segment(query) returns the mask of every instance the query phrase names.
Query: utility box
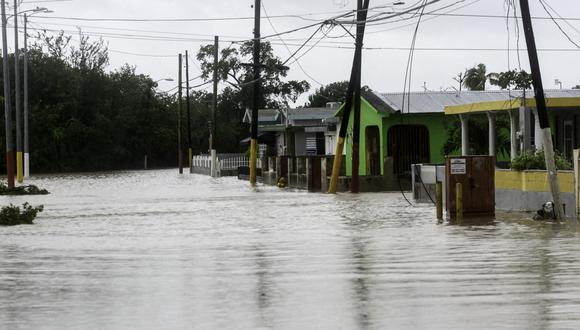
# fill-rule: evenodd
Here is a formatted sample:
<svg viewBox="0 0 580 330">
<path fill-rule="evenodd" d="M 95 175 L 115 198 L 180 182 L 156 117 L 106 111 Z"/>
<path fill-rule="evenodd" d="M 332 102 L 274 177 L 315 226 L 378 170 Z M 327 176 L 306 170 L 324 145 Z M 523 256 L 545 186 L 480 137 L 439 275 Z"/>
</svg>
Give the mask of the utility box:
<svg viewBox="0 0 580 330">
<path fill-rule="evenodd" d="M 495 217 L 495 156 L 463 156 L 461 157 L 447 157 L 445 169 L 446 187 L 446 206 L 448 214 L 452 219 L 456 219 L 456 187 L 457 183 L 461 183 L 463 192 L 463 217 Z"/>
</svg>

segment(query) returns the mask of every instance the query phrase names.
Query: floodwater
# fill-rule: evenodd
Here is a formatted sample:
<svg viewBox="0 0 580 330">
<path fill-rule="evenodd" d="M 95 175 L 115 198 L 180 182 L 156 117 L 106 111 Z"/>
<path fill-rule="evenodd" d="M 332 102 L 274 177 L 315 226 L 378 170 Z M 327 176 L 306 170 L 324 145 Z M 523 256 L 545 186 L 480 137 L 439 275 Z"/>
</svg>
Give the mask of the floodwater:
<svg viewBox="0 0 580 330">
<path fill-rule="evenodd" d="M 46 206 L 34 226 L 0 227 L 0 329 L 412 329 L 580 329 L 580 236 L 558 225 L 536 223 L 521 216 L 501 215 L 494 224 L 461 226 L 437 225 L 430 205 L 410 207 L 398 193 L 324 195 L 260 186 L 256 192 L 235 178 L 214 179 L 196 175 L 179 175 L 173 170 L 86 175 L 41 176 L 30 181 L 51 191 L 50 196 L 0 197 L 1 204 L 29 202 Z"/>
</svg>

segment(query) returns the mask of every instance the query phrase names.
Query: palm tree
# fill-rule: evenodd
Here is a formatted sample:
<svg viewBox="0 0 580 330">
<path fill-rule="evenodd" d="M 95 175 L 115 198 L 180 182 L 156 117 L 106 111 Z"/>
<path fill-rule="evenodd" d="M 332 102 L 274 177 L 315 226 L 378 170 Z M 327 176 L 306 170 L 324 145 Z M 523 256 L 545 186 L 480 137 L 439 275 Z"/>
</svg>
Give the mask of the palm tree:
<svg viewBox="0 0 580 330">
<path fill-rule="evenodd" d="M 469 90 L 476 91 L 481 91 L 485 90 L 486 84 L 488 78 L 487 71 L 485 64 L 481 63 L 468 70 L 467 69 L 463 83 L 464 87 L 465 87 Z"/>
</svg>

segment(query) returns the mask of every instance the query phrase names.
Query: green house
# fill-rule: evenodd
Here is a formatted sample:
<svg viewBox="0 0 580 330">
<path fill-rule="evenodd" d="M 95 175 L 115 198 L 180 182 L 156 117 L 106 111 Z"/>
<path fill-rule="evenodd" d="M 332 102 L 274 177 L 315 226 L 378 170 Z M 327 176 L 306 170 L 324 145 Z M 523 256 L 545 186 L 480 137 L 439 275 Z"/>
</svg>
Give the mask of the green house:
<svg viewBox="0 0 580 330">
<path fill-rule="evenodd" d="M 361 113 L 360 148 L 360 161 L 359 174 L 372 176 L 390 174 L 385 172 L 385 166 L 387 159 L 393 159 L 393 174 L 409 174 L 411 169 L 411 164 L 426 163 L 443 163 L 445 156 L 442 151 L 447 139 L 447 127 L 458 120 L 459 116 L 445 116 L 445 107 L 458 106 L 480 102 L 509 101 L 513 92 L 505 91 L 433 91 L 404 93 L 380 93 L 373 91 L 367 90 L 362 92 Z M 345 149 L 346 157 L 347 175 L 351 175 L 353 110 L 351 111 Z M 497 158 L 509 160 L 509 155 L 502 155 Z M 337 116 L 342 116 L 342 109 L 338 109 Z M 455 151 L 458 155 L 461 150 Z"/>
</svg>

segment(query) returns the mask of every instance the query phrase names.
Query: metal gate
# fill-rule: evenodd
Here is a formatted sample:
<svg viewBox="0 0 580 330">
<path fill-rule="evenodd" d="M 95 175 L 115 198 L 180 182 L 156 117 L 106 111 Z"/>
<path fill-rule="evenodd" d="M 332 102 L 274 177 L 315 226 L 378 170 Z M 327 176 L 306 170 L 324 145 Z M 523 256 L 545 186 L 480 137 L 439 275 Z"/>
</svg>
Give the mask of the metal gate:
<svg viewBox="0 0 580 330">
<path fill-rule="evenodd" d="M 491 156 L 465 156 L 463 157 L 447 157 L 446 162 L 446 203 L 447 211 L 451 218 L 455 218 L 456 212 L 456 184 L 461 182 L 463 193 L 463 212 L 465 217 L 486 217 L 495 215 L 495 157 Z"/>
</svg>

